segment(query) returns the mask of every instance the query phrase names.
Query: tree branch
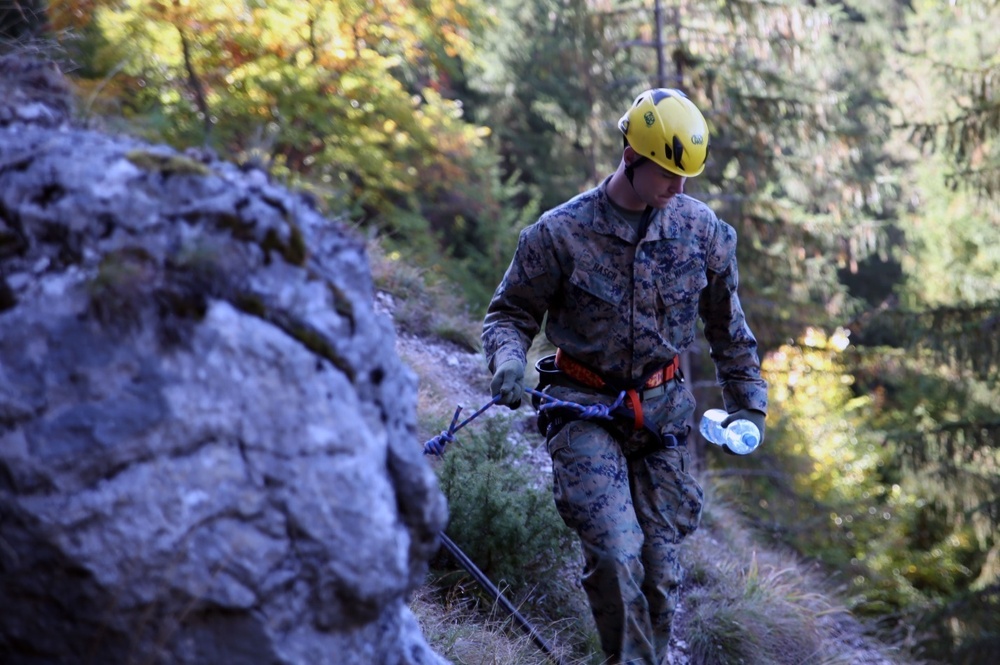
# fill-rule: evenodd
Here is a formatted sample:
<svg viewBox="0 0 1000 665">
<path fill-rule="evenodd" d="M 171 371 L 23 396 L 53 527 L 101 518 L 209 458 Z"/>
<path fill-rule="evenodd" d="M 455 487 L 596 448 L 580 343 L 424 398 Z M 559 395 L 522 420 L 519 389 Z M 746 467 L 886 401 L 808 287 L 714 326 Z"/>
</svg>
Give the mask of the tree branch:
<svg viewBox="0 0 1000 665">
<path fill-rule="evenodd" d="M 206 143 L 211 133 L 213 123 L 204 85 L 198 76 L 191 55 L 190 43 L 180 25 L 176 26 L 180 38 L 185 67 L 188 77 L 188 83 L 195 97 L 196 104 L 203 118 Z"/>
</svg>

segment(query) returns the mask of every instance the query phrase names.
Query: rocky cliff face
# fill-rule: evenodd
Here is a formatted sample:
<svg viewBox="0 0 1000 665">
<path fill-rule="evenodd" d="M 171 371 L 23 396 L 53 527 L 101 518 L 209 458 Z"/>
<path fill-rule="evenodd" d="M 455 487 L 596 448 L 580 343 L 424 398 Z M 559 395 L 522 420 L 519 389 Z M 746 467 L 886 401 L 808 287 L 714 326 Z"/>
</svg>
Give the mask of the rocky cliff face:
<svg viewBox="0 0 1000 665">
<path fill-rule="evenodd" d="M 415 379 L 395 353 L 391 323 L 373 311 L 371 279 L 363 246 L 299 195 L 273 184 L 262 171 L 241 169 L 205 153 L 185 152 L 73 127 L 66 85 L 51 64 L 0 58 L 0 608 L 0 661 L 7 663 L 324 663 L 349 664 L 442 663 L 425 642 L 404 601 L 420 583 L 446 517 L 445 504 L 415 436 Z"/>
</svg>

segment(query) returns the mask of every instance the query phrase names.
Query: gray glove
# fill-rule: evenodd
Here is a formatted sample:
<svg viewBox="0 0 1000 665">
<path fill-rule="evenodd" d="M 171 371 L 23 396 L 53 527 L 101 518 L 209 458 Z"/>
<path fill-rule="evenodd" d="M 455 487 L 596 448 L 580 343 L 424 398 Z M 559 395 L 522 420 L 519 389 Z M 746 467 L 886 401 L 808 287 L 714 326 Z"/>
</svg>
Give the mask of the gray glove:
<svg viewBox="0 0 1000 665">
<path fill-rule="evenodd" d="M 524 379 L 525 367 L 524 363 L 516 359 L 509 359 L 496 368 L 491 384 L 491 393 L 493 397 L 499 396 L 498 404 L 505 405 L 512 409 L 517 409 L 520 405 L 524 387 Z"/>
</svg>

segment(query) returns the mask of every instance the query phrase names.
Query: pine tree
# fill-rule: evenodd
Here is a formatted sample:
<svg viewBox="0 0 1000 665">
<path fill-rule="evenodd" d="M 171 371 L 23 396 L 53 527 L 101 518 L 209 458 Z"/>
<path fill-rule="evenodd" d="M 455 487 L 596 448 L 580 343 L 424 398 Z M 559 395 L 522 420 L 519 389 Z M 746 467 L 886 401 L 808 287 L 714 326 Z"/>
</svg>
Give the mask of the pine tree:
<svg viewBox="0 0 1000 665">
<path fill-rule="evenodd" d="M 919 500 L 907 517 L 912 526 L 910 560 L 919 564 L 921 551 L 928 555 L 910 580 L 931 608 L 919 620 L 927 655 L 951 663 L 979 663 L 990 659 L 1000 644 L 1000 627 L 994 618 L 1000 605 L 1000 455 L 995 447 L 1000 433 L 1000 280 L 996 279 L 1000 266 L 1000 194 L 998 136 L 1000 132 L 1000 56 L 1000 41 L 994 28 L 1000 21 L 1000 3 L 990 0 L 955 3 L 914 2 L 895 50 L 888 52 L 897 75 L 886 87 L 896 106 L 896 134 L 910 142 L 895 144 L 912 166 L 901 184 L 909 206 L 900 212 L 902 234 L 899 250 L 905 281 L 896 287 L 897 300 L 857 321 L 858 390 L 880 395 L 871 423 L 885 432 L 885 444 L 893 453 L 884 472 L 910 487 Z M 963 571 L 953 576 L 934 574 L 944 559 L 953 559 Z"/>
</svg>

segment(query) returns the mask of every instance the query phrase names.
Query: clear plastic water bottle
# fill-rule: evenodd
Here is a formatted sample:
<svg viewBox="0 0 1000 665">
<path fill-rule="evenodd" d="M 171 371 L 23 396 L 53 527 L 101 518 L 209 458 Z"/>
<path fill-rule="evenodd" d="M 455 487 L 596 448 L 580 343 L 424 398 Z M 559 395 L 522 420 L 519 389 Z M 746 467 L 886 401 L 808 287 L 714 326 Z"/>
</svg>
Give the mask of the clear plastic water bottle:
<svg viewBox="0 0 1000 665">
<path fill-rule="evenodd" d="M 703 414 L 699 429 L 701 434 L 709 441 L 720 446 L 725 445 L 734 453 L 744 455 L 752 452 L 760 445 L 760 433 L 756 425 L 748 420 L 742 419 L 733 421 L 725 428 L 721 424 L 729 415 L 726 411 L 719 409 L 709 409 Z"/>
</svg>

